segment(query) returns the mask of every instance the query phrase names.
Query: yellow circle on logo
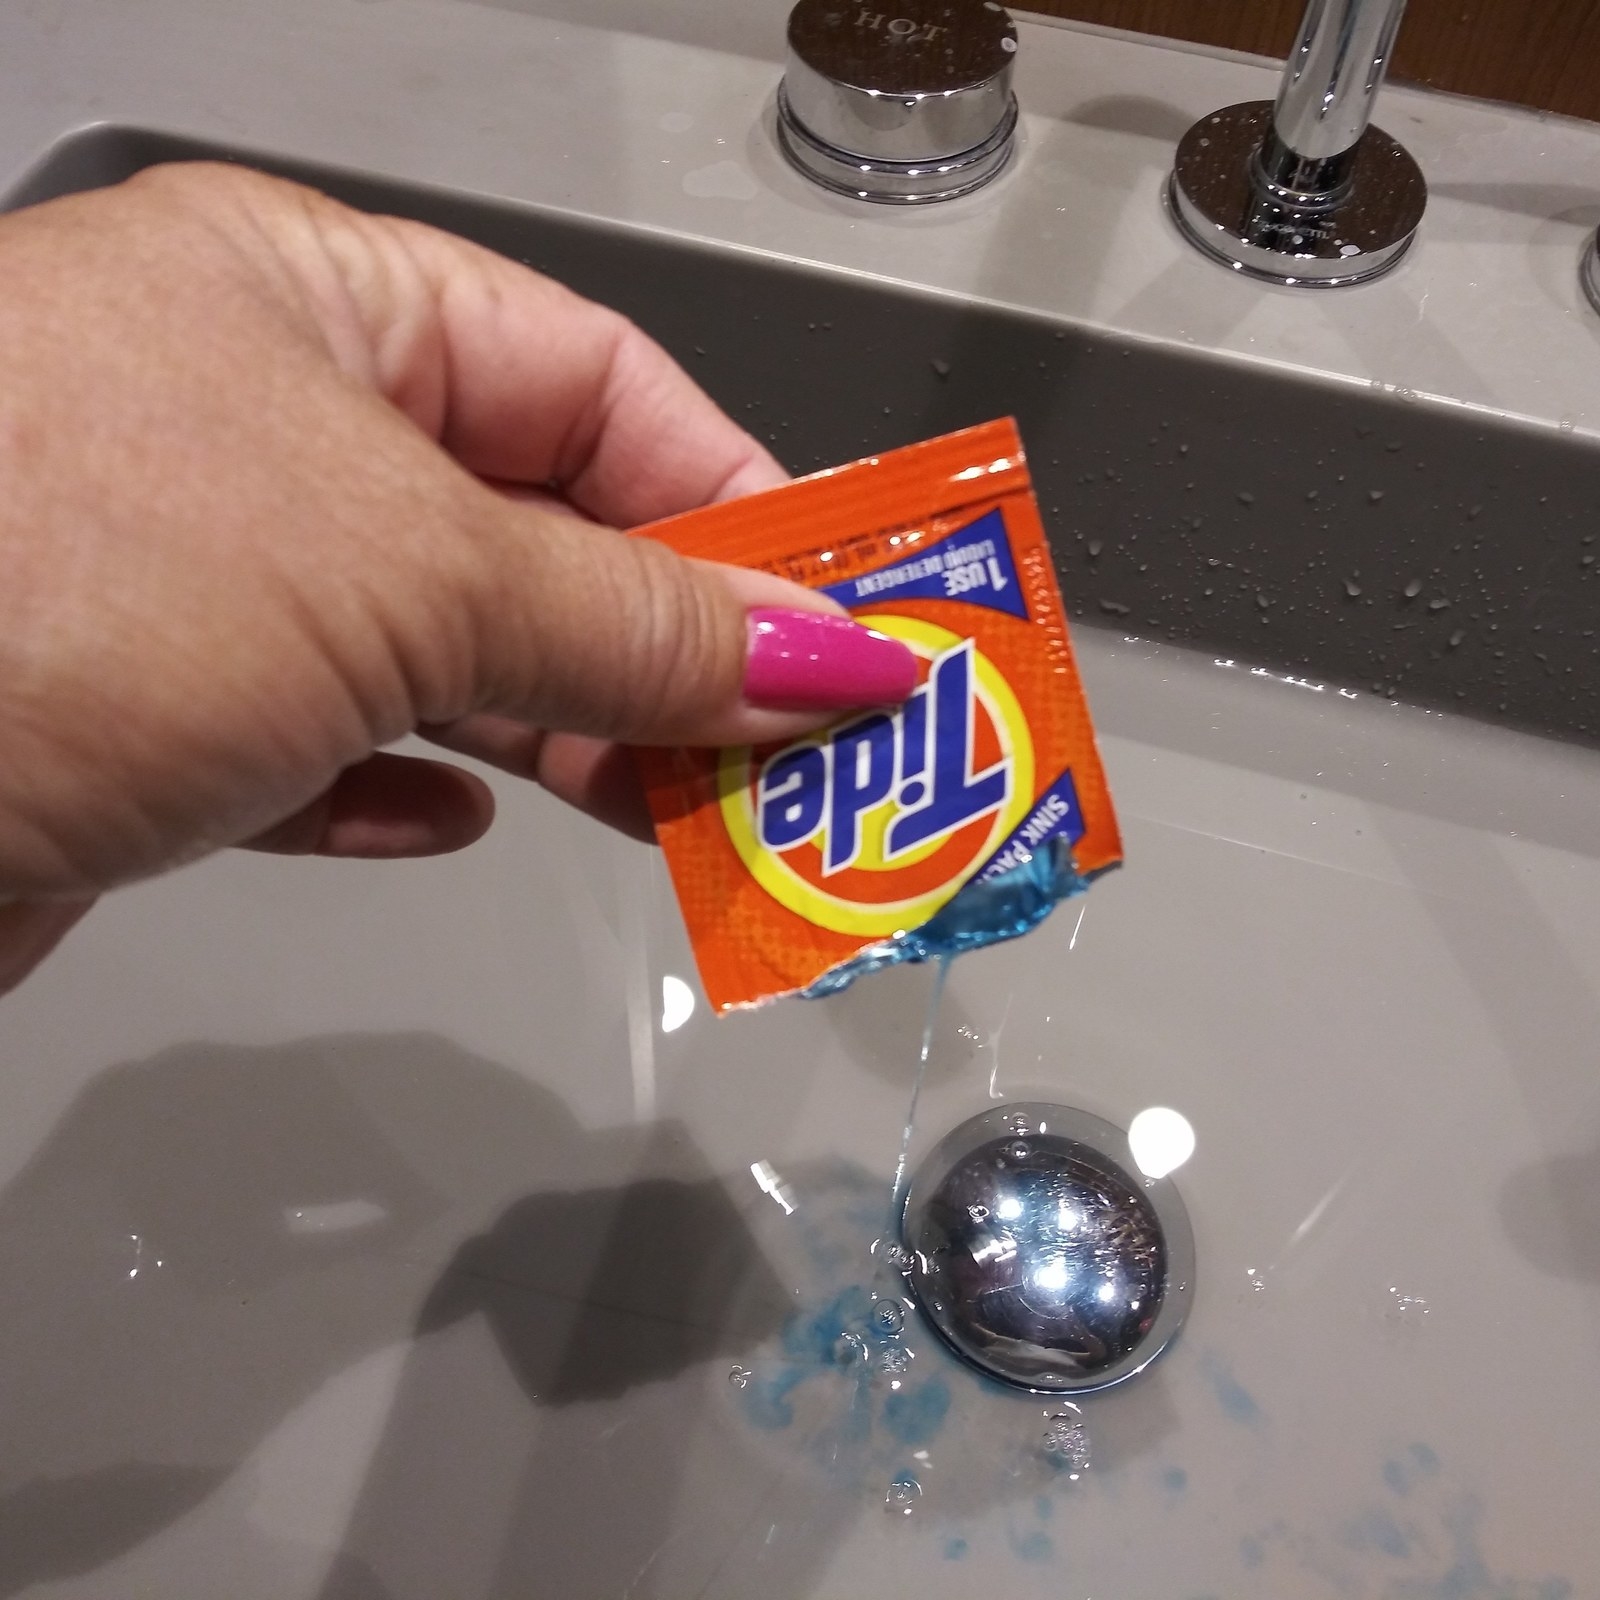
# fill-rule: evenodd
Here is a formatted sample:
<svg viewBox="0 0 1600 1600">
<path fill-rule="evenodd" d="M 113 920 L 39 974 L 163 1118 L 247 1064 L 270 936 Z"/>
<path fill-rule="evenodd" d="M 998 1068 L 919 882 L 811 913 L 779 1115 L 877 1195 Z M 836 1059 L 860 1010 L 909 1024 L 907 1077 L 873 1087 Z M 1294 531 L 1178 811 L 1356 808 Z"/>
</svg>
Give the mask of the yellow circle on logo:
<svg viewBox="0 0 1600 1600">
<path fill-rule="evenodd" d="M 731 841 L 750 874 L 778 902 L 814 924 L 834 932 L 860 937 L 889 937 L 917 927 L 935 915 L 1026 817 L 1034 801 L 1034 757 L 1030 731 L 1014 693 L 992 661 L 973 647 L 973 697 L 991 719 L 1003 757 L 1011 760 L 1010 798 L 996 810 L 982 844 L 944 882 L 906 898 L 865 902 L 846 899 L 803 877 L 779 854 L 761 844 L 752 796 L 751 746 L 724 751 L 718 770 L 719 806 Z M 937 837 L 888 861 L 884 836 L 899 807 L 892 793 L 860 817 L 861 844 L 852 869 L 893 873 L 926 860 L 946 839 Z M 963 642 L 962 636 L 930 623 L 898 615 L 862 615 L 853 620 L 902 640 L 921 658 L 930 661 Z M 824 746 L 830 729 L 787 747 Z"/>
</svg>

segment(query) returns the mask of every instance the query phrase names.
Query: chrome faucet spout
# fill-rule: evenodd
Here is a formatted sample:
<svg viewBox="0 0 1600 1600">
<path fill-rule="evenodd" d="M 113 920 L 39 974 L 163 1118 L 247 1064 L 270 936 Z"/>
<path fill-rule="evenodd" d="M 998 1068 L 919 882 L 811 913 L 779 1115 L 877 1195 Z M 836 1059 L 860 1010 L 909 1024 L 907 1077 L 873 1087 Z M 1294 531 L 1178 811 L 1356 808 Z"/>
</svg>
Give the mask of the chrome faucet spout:
<svg viewBox="0 0 1600 1600">
<path fill-rule="evenodd" d="M 1371 120 L 1374 102 L 1384 77 L 1405 7 L 1405 0 L 1310 0 L 1294 49 L 1288 59 L 1273 113 L 1273 136 L 1284 155 L 1305 164 L 1326 162 L 1352 153 Z"/>
<path fill-rule="evenodd" d="M 1403 14 L 1406 0 L 1309 0 L 1296 44 L 1287 61 L 1276 102 L 1250 102 L 1225 108 L 1196 124 L 1179 144 L 1169 195 L 1174 216 L 1192 244 L 1235 270 L 1283 284 L 1325 287 L 1362 282 L 1392 268 L 1409 247 L 1426 202 L 1426 184 L 1408 152 L 1369 122 Z"/>
</svg>

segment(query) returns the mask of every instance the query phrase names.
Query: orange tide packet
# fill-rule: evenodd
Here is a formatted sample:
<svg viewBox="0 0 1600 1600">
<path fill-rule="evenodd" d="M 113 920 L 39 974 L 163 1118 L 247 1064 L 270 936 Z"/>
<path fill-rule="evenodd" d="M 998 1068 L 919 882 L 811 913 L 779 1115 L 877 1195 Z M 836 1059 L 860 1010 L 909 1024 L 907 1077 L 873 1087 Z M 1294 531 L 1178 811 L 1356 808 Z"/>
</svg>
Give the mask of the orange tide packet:
<svg viewBox="0 0 1600 1600">
<path fill-rule="evenodd" d="M 920 685 L 903 707 L 852 711 L 827 728 L 784 744 L 721 750 L 638 750 L 657 835 L 665 852 L 709 1003 L 719 1012 L 790 993 L 825 994 L 880 966 L 943 956 L 1020 935 L 1122 857 L 1117 828 L 1019 435 L 1009 418 L 931 440 L 659 522 L 640 531 L 686 555 L 764 569 L 830 594 L 859 622 L 903 641 L 921 660 Z"/>
</svg>

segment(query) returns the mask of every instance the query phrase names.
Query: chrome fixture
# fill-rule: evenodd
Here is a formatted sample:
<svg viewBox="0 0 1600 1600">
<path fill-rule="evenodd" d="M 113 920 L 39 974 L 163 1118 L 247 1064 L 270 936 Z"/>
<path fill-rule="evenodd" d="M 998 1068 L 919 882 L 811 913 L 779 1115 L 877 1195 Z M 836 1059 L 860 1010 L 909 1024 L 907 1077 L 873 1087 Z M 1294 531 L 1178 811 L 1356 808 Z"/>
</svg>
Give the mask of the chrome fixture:
<svg viewBox="0 0 1600 1600">
<path fill-rule="evenodd" d="M 968 192 L 996 177 L 1010 155 L 1018 114 L 1010 83 L 1018 39 L 1012 19 L 995 0 L 800 0 L 789 15 L 786 69 L 776 97 L 779 146 L 801 173 L 830 190 L 864 200 L 908 204 L 945 200 Z"/>
<path fill-rule="evenodd" d="M 922 1163 L 907 1192 L 902 1238 L 912 1262 L 908 1280 L 926 1318 L 955 1352 L 996 1378 L 1033 1391 L 1070 1392 L 1105 1388 L 1140 1372 L 1158 1355 L 1184 1322 L 1193 1291 L 1194 1245 L 1185 1206 L 1169 1178 L 1143 1178 L 1132 1164 L 1127 1134 L 1085 1112 L 1038 1102 L 992 1108 L 951 1131 Z"/>
<path fill-rule="evenodd" d="M 1589 239 L 1585 248 L 1580 268 L 1580 282 L 1591 304 L 1600 313 L 1600 231 Z"/>
<path fill-rule="evenodd" d="M 1418 165 L 1400 144 L 1369 123 L 1406 0 L 1310 0 L 1295 47 L 1286 65 L 1276 104 L 1248 102 L 1225 107 L 1193 125 L 1178 146 L 1169 192 L 1173 214 L 1187 237 L 1208 256 L 1251 276 L 1288 285 L 1331 287 L 1367 281 L 1393 267 L 1411 244 L 1426 203 L 1426 184 Z"/>
</svg>

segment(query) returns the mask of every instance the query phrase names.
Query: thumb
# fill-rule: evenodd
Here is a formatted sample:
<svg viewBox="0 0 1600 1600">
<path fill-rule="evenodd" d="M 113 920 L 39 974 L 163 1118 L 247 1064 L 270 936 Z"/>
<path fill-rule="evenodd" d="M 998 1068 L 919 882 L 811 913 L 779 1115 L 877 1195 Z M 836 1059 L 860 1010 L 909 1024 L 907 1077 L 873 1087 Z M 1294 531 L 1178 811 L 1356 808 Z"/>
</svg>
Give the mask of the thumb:
<svg viewBox="0 0 1600 1600">
<path fill-rule="evenodd" d="M 901 642 L 856 624 L 829 598 L 767 573 L 684 558 L 648 537 L 626 536 L 547 507 L 503 503 L 503 527 L 477 607 L 481 668 L 478 708 L 504 713 L 541 726 L 640 744 L 732 745 L 793 737 L 851 708 L 900 703 L 917 684 L 916 658 Z"/>
</svg>

